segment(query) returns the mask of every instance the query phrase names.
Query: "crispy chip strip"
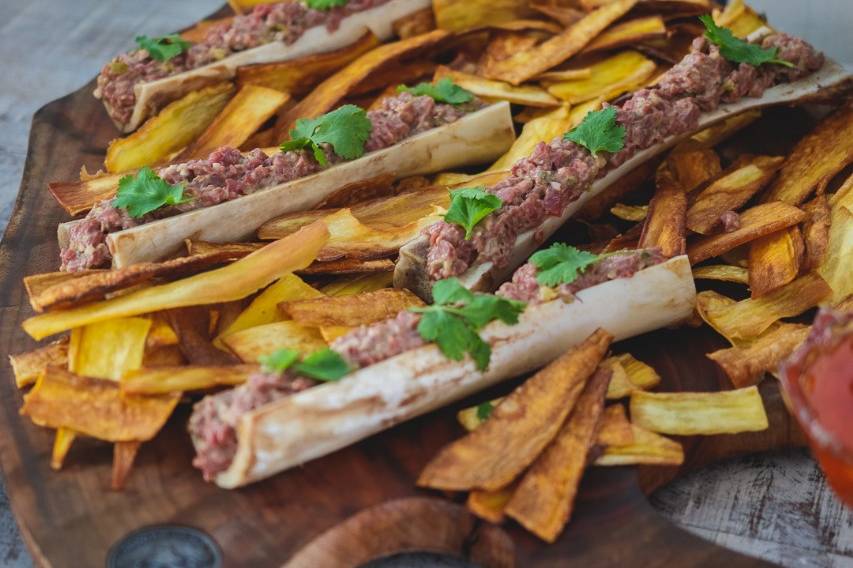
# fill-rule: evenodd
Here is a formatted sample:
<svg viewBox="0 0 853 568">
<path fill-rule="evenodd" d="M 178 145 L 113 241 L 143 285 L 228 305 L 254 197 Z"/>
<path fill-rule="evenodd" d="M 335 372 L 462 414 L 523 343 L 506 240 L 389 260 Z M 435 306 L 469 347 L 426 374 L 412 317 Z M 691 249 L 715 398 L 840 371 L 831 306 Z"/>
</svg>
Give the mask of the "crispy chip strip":
<svg viewBox="0 0 853 568">
<path fill-rule="evenodd" d="M 600 98 L 609 100 L 644 84 L 652 75 L 656 69 L 655 63 L 638 52 L 634 51 L 624 51 L 591 66 L 591 78 L 548 84 L 548 92 L 557 97 L 569 103 L 574 104 Z"/>
<path fill-rule="evenodd" d="M 186 306 L 211 304 L 244 298 L 287 273 L 308 266 L 328 238 L 328 231 L 323 223 L 317 222 L 290 236 L 275 242 L 225 267 L 166 284 L 155 286 L 110 299 L 63 311 L 39 315 L 28 319 L 23 324 L 25 331 L 37 340 L 59 332 L 99 321 Z"/>
<path fill-rule="evenodd" d="M 169 345 L 148 349 L 147 348 L 143 358 L 143 368 L 168 367 L 175 367 L 185 365 L 186 361 L 177 345 Z"/>
<path fill-rule="evenodd" d="M 506 100 L 514 104 L 546 108 L 557 107 L 561 105 L 559 100 L 540 87 L 531 85 L 514 86 L 504 82 L 483 78 L 476 75 L 453 70 L 444 66 L 439 66 L 435 74 L 435 81 L 446 76 L 459 86 L 488 101 Z"/>
<path fill-rule="evenodd" d="M 392 275 L 387 273 L 379 273 L 339 279 L 323 286 L 320 290 L 324 295 L 336 297 L 364 293 L 384 288 L 391 286 L 392 280 Z"/>
<path fill-rule="evenodd" d="M 749 248 L 748 258 L 749 268 L 749 283 L 752 297 L 757 298 L 767 294 L 794 280 L 800 271 L 805 252 L 805 246 L 801 232 L 798 226 L 792 226 L 784 230 L 761 237 L 752 242 Z"/>
<path fill-rule="evenodd" d="M 842 194 L 840 189 L 838 194 L 833 197 L 831 209 L 831 223 L 827 253 L 818 271 L 831 287 L 833 291 L 831 302 L 837 303 L 853 294 L 853 248 L 853 191 L 847 191 Z"/>
<path fill-rule="evenodd" d="M 612 337 L 602 330 L 597 330 L 580 345 L 565 354 L 535 375 L 503 400 L 483 426 L 443 449 L 423 470 L 418 480 L 418 486 L 452 490 L 468 490 L 476 488 L 495 490 L 507 485 L 532 462 L 554 437 L 610 344 Z"/>
<path fill-rule="evenodd" d="M 233 386 L 241 384 L 247 380 L 250 375 L 259 371 L 259 367 L 255 365 L 200 366 L 190 365 L 191 366 L 145 368 L 129 372 L 121 382 L 121 392 L 137 395 L 161 395 L 180 392 L 205 390 L 220 386 Z"/>
<path fill-rule="evenodd" d="M 137 317 L 126 317 L 97 322 L 72 330 L 68 350 L 68 370 L 77 375 L 106 380 L 119 381 L 126 372 L 141 368 L 148 333 L 152 323 L 150 319 Z"/>
<path fill-rule="evenodd" d="M 605 6 L 590 13 L 562 33 L 537 46 L 517 54 L 492 66 L 488 71 L 487 76 L 517 85 L 561 63 L 582 49 L 611 24 L 625 14 L 636 4 L 638 0 L 615 0 Z"/>
<path fill-rule="evenodd" d="M 371 32 L 367 31 L 358 41 L 351 45 L 329 52 L 314 54 L 299 58 L 280 62 L 242 66 L 237 69 L 236 76 L 237 86 L 241 88 L 250 85 L 264 87 L 296 96 L 302 96 L 310 92 L 312 87 L 338 70 L 369 51 L 381 45 L 381 41 Z"/>
<path fill-rule="evenodd" d="M 595 444 L 601 446 L 625 446 L 634 443 L 634 433 L 630 422 L 627 417 L 626 413 L 625 406 L 621 404 L 614 404 L 605 407 L 601 419 L 600 427 L 597 433 Z"/>
<path fill-rule="evenodd" d="M 731 265 L 707 265 L 693 268 L 693 277 L 697 280 L 702 279 L 747 284 L 749 276 L 747 268 Z"/>
<path fill-rule="evenodd" d="M 307 96 L 284 115 L 275 137 L 278 141 L 288 139 L 290 130 L 299 118 L 315 118 L 335 108 L 362 83 L 367 81 L 378 72 L 391 65 L 413 57 L 438 45 L 451 35 L 446 31 L 436 30 L 426 34 L 380 46 L 366 53 L 321 83 Z"/>
<path fill-rule="evenodd" d="M 787 285 L 757 299 L 747 299 L 727 305 L 705 306 L 703 317 L 719 332 L 729 339 L 751 340 L 761 334 L 779 319 L 798 315 L 813 307 L 831 295 L 832 291 L 828 284 L 817 274 L 812 273 L 801 277 Z"/>
<path fill-rule="evenodd" d="M 182 308 L 167 310 L 166 315 L 178 338 L 178 346 L 182 354 L 190 364 L 210 366 L 217 365 L 228 365 L 238 363 L 237 358 L 231 354 L 216 348 L 211 340 L 211 336 L 215 328 L 211 310 L 204 306 L 191 306 Z"/>
<path fill-rule="evenodd" d="M 256 363 L 261 356 L 270 354 L 279 349 L 294 349 L 305 355 L 326 347 L 327 343 L 320 331 L 315 328 L 308 327 L 292 321 L 280 321 L 253 327 L 225 335 L 221 339 L 221 343 L 246 363 Z"/>
<path fill-rule="evenodd" d="M 758 384 L 763 377 L 765 372 L 775 371 L 780 363 L 786 359 L 805 339 L 809 333 L 810 327 L 806 325 L 780 322 L 775 324 L 744 347 L 736 346 L 715 351 L 706 355 L 720 366 L 730 379 L 735 388 L 740 388 Z"/>
<path fill-rule="evenodd" d="M 94 203 L 111 197 L 115 194 L 120 178 L 125 174 L 103 174 L 76 182 L 52 182 L 48 184 L 48 188 L 56 201 L 71 215 L 76 215 L 90 209 Z"/>
<path fill-rule="evenodd" d="M 606 398 L 610 400 L 616 400 L 627 396 L 635 390 L 648 390 L 660 384 L 661 378 L 653 368 L 645 363 L 636 359 L 629 352 L 607 358 L 602 364 L 610 367 L 613 373 L 607 392 Z"/>
<path fill-rule="evenodd" d="M 281 313 L 302 325 L 310 327 L 341 326 L 355 326 L 368 324 L 394 317 L 401 311 L 411 307 L 424 305 L 423 301 L 411 292 L 404 289 L 382 289 L 362 294 L 340 297 L 328 297 L 296 301 L 281 302 L 278 306 Z"/>
<path fill-rule="evenodd" d="M 60 427 L 56 431 L 52 448 L 50 464 L 51 468 L 58 471 L 62 468 L 65 459 L 77 435 L 75 431 L 64 427 Z"/>
<path fill-rule="evenodd" d="M 35 424 L 51 428 L 69 428 L 81 434 L 110 442 L 129 441 L 145 441 L 153 438 L 165 423 L 179 400 L 179 395 L 141 396 L 122 394 L 117 383 L 77 376 L 57 367 L 50 367 L 39 379 L 34 387 L 25 397 L 21 413 L 30 417 Z"/>
<path fill-rule="evenodd" d="M 649 160 L 641 164 L 617 180 L 608 187 L 587 201 L 577 213 L 577 217 L 584 220 L 594 220 L 599 218 L 607 212 L 613 204 L 626 196 L 638 191 L 645 185 L 657 166 L 656 160 Z"/>
<path fill-rule="evenodd" d="M 632 433 L 634 441 L 630 444 L 622 446 L 607 446 L 601 455 L 596 458 L 593 464 L 597 466 L 618 466 L 644 464 L 649 465 L 667 465 L 674 466 L 681 465 L 684 460 L 684 452 L 681 444 L 665 437 L 632 424 Z"/>
<path fill-rule="evenodd" d="M 574 501 L 586 463 L 588 452 L 594 444 L 604 406 L 604 396 L 611 373 L 608 369 L 600 368 L 589 381 L 579 398 L 571 414 L 555 438 L 536 459 L 525 474 L 506 507 L 506 513 L 540 538 L 549 542 L 554 542 L 571 516 Z"/>
<path fill-rule="evenodd" d="M 639 388 L 631 382 L 626 371 L 619 361 L 614 357 L 609 357 L 602 362 L 602 366 L 608 367 L 612 373 L 606 396 L 607 400 L 617 400 L 629 396 L 632 391 Z"/>
<path fill-rule="evenodd" d="M 118 442 L 114 443 L 114 450 L 111 483 L 111 489 L 117 491 L 123 489 L 131 470 L 140 446 L 142 442 L 134 441 L 128 442 Z"/>
<path fill-rule="evenodd" d="M 254 85 L 246 85 L 238 90 L 236 94 L 221 111 L 203 133 L 183 150 L 173 161 L 179 162 L 205 158 L 213 151 L 223 146 L 228 146 L 238 148 L 284 105 L 289 101 L 291 95 L 268 88 Z"/>
<path fill-rule="evenodd" d="M 677 188 L 689 193 L 700 185 L 720 174 L 722 170 L 719 156 L 712 148 L 702 148 L 688 149 L 682 144 L 675 148 L 655 172 L 655 179 L 658 186 L 664 186 L 668 188 Z"/>
<path fill-rule="evenodd" d="M 684 254 L 686 247 L 686 227 L 687 197 L 684 191 L 659 185 L 649 205 L 649 210 L 640 237 L 638 248 L 659 248 L 664 256 L 670 258 Z"/>
<path fill-rule="evenodd" d="M 34 383 L 39 376 L 50 366 L 61 367 L 67 367 L 69 338 L 67 336 L 31 351 L 15 355 L 8 355 L 15 378 L 17 388 L 23 388 Z"/>
<path fill-rule="evenodd" d="M 434 12 L 432 6 L 427 6 L 424 9 L 414 12 L 396 20 L 392 24 L 392 28 L 395 35 L 401 39 L 405 39 L 430 32 L 436 28 L 436 24 Z"/>
<path fill-rule="evenodd" d="M 757 387 L 752 386 L 730 391 L 696 393 L 692 392 L 666 393 L 653 393 L 638 391 L 632 394 L 630 404 L 630 412 L 633 423 L 640 427 L 656 432 L 675 435 L 701 435 L 734 434 L 742 432 L 761 431 L 767 429 L 769 424 L 762 400 Z"/>
<path fill-rule="evenodd" d="M 475 515 L 492 523 L 497 524 L 502 523 L 505 517 L 504 511 L 512 496 L 518 483 L 514 482 L 507 487 L 492 491 L 476 490 L 471 491 L 466 502 L 466 507 Z"/>
<path fill-rule="evenodd" d="M 802 268 L 807 271 L 817 269 L 822 263 L 827 252 L 829 241 L 829 232 L 831 224 L 831 210 L 826 195 L 819 195 L 804 205 L 803 210 L 809 215 L 803 225 L 802 233 L 805 244 L 805 257 Z"/>
<path fill-rule="evenodd" d="M 165 162 L 171 155 L 191 142 L 204 132 L 226 105 L 234 93 L 234 88 L 230 83 L 225 82 L 193 92 L 165 107 L 159 114 L 144 124 L 142 128 L 124 138 L 117 139 L 111 142 L 106 153 L 105 164 L 107 171 L 114 173 L 119 172 L 127 172 L 141 167 Z"/>
<path fill-rule="evenodd" d="M 695 197 L 687 212 L 687 227 L 694 232 L 707 235 L 719 224 L 722 213 L 737 210 L 770 181 L 784 161 L 784 157 L 756 156 L 738 162 L 699 193 Z"/>
<path fill-rule="evenodd" d="M 696 264 L 710 258 L 719 256 L 743 244 L 801 222 L 806 218 L 806 213 L 798 208 L 779 201 L 757 205 L 747 210 L 740 215 L 740 228 L 731 232 L 708 236 L 694 241 L 688 246 L 687 251 L 691 264 Z"/>
<path fill-rule="evenodd" d="M 648 214 L 649 206 L 647 205 L 629 205 L 621 203 L 618 203 L 610 209 L 611 214 L 620 219 L 628 221 L 637 222 L 644 221 Z"/>
<path fill-rule="evenodd" d="M 607 50 L 625 46 L 631 46 L 644 40 L 666 37 L 667 31 L 663 18 L 659 15 L 646 16 L 648 17 L 637 18 L 613 25 L 598 36 L 583 49 L 582 53 Z"/>
<path fill-rule="evenodd" d="M 457 32 L 532 16 L 534 12 L 529 8 L 527 0 L 433 0 L 433 9 L 437 26 L 442 29 Z"/>
</svg>

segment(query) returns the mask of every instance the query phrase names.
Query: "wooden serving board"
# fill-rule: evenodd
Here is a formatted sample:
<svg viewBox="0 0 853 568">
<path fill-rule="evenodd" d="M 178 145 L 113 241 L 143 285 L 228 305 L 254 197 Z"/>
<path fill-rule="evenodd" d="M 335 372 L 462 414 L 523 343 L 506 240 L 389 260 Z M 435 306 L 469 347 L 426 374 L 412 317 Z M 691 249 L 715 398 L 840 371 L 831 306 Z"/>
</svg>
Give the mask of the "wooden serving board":
<svg viewBox="0 0 853 568">
<path fill-rule="evenodd" d="M 205 482 L 190 464 L 193 453 L 186 427 L 189 408 L 181 408 L 156 440 L 143 445 L 125 491 L 110 492 L 112 446 L 89 439 L 76 442 L 61 473 L 49 468 L 53 432 L 36 426 L 19 414 L 22 398 L 4 357 L 0 390 L 0 460 L 12 506 L 34 558 L 41 564 L 60 567 L 102 566 L 112 545 L 140 527 L 165 523 L 194 526 L 211 536 L 221 549 L 225 566 L 280 566 L 291 558 L 294 566 L 357 566 L 373 558 L 411 550 L 438 551 L 462 557 L 485 566 L 617 565 L 668 566 L 757 566 L 765 563 L 715 546 L 677 528 L 653 510 L 645 495 L 680 473 L 729 456 L 802 443 L 772 381 L 762 387 L 772 425 L 767 433 L 684 440 L 687 457 L 685 468 L 591 468 L 584 479 L 572 521 L 557 543 L 547 546 L 513 524 L 498 528 L 476 520 L 451 499 L 415 488 L 417 473 L 442 446 L 463 434 L 454 417 L 458 408 L 510 390 L 512 382 L 459 404 L 406 423 L 356 445 L 244 489 L 227 491 Z M 99 169 L 108 141 L 118 135 L 89 86 L 43 107 L 35 114 L 21 189 L 0 250 L 0 345 L 4 354 L 23 352 L 36 345 L 19 327 L 31 313 L 21 281 L 24 275 L 57 270 L 56 225 L 68 219 L 46 190 L 48 181 L 74 179 L 83 163 L 92 171 Z M 629 351 L 655 367 L 665 379 L 661 390 L 716 390 L 729 382 L 703 354 L 724 345 L 709 329 L 664 330 L 615 345 L 616 352 Z"/>
</svg>

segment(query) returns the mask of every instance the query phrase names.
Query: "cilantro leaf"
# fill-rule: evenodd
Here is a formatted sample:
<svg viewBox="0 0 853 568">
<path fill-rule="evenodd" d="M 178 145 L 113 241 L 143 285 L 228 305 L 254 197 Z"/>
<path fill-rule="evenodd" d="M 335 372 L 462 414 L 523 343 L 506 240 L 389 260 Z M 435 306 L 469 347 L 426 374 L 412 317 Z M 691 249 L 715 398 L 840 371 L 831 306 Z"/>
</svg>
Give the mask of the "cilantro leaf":
<svg viewBox="0 0 853 568">
<path fill-rule="evenodd" d="M 348 0 L 305 0 L 305 4 L 310 8 L 317 10 L 322 11 L 328 10 L 335 7 L 339 7 L 343 6 L 347 4 Z"/>
<path fill-rule="evenodd" d="M 537 282 L 542 285 L 552 287 L 573 282 L 584 269 L 597 261 L 599 256 L 562 243 L 556 243 L 547 249 L 541 250 L 535 253 L 530 257 L 530 261 L 537 269 Z"/>
<path fill-rule="evenodd" d="M 793 63 L 778 58 L 778 48 L 764 48 L 759 45 L 750 43 L 734 36 L 729 29 L 718 26 L 710 15 L 698 16 L 706 30 L 704 34 L 707 39 L 719 47 L 721 56 L 730 61 L 737 63 L 747 63 L 756 67 L 766 63 L 782 65 L 788 67 L 794 67 Z"/>
<path fill-rule="evenodd" d="M 616 123 L 617 110 L 613 107 L 608 107 L 602 110 L 589 112 L 580 124 L 564 135 L 564 139 L 574 142 L 584 147 L 594 155 L 603 150 L 612 153 L 620 151 L 624 146 L 625 128 Z"/>
<path fill-rule="evenodd" d="M 283 142 L 280 147 L 283 152 L 297 149 L 310 148 L 319 165 L 326 166 L 328 161 L 320 145 L 324 143 L 330 144 L 337 155 L 344 159 L 349 160 L 361 157 L 364 153 L 364 147 L 372 129 L 372 124 L 365 111 L 356 105 L 348 104 L 319 117 L 312 119 L 301 119 L 297 121 L 294 128 L 290 132 L 291 140 Z"/>
<path fill-rule="evenodd" d="M 171 185 L 162 179 L 147 166 L 140 169 L 136 175 L 128 175 L 121 178 L 115 200 L 115 206 L 127 210 L 131 217 L 137 218 L 166 205 L 175 205 L 187 202 L 183 197 L 184 188 L 181 184 Z"/>
<path fill-rule="evenodd" d="M 167 61 L 175 57 L 188 50 L 192 44 L 182 38 L 177 34 L 173 34 L 159 37 L 138 36 L 134 39 L 140 48 L 146 50 L 152 59 L 163 62 Z"/>
<path fill-rule="evenodd" d="M 417 96 L 429 96 L 437 102 L 457 105 L 469 102 L 474 98 L 473 93 L 457 85 L 448 77 L 444 77 L 436 83 L 423 82 L 413 87 L 408 87 L 405 85 L 400 85 L 396 88 L 398 92 L 407 92 Z"/>
<path fill-rule="evenodd" d="M 275 351 L 269 354 L 260 356 L 258 360 L 264 371 L 274 373 L 282 373 L 299 359 L 299 351 L 292 349 L 287 349 L 283 348 Z"/>
<path fill-rule="evenodd" d="M 498 196 L 486 192 L 483 186 L 459 189 L 450 192 L 451 202 L 444 218 L 445 222 L 457 224 L 465 230 L 465 240 L 471 238 L 474 227 L 488 215 L 501 207 L 503 202 Z"/>
<path fill-rule="evenodd" d="M 487 420 L 491 416 L 494 406 L 491 401 L 487 401 L 478 405 L 476 409 L 476 415 L 479 421 L 483 421 Z"/>
<path fill-rule="evenodd" d="M 485 370 L 490 363 L 491 347 L 476 333 L 484 326 L 495 319 L 511 324 L 517 323 L 519 314 L 524 310 L 526 304 L 487 294 L 475 294 L 464 288 L 455 277 L 436 282 L 433 286 L 433 297 L 435 302 L 432 306 L 410 308 L 410 311 L 422 314 L 417 330 L 424 340 L 436 343 L 444 355 L 452 360 L 461 360 L 467 352 L 471 356 L 479 370 Z"/>
<path fill-rule="evenodd" d="M 330 348 L 326 348 L 321 350 L 316 351 L 292 367 L 296 373 L 322 381 L 337 381 L 343 377 L 351 371 L 349 364 L 344 360 L 342 356 Z"/>
</svg>

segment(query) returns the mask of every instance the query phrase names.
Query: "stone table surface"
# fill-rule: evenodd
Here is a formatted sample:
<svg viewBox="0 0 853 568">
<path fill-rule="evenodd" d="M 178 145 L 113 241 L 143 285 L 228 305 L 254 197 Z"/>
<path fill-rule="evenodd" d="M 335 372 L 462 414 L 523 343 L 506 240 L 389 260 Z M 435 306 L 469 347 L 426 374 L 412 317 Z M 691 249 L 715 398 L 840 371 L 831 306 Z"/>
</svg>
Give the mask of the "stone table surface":
<svg viewBox="0 0 853 568">
<path fill-rule="evenodd" d="M 32 114 L 42 105 L 75 90 L 90 80 L 109 57 L 131 46 L 133 36 L 141 34 L 158 35 L 184 27 L 218 8 L 220 0 L 1 0 L 0 5 L 0 201 L 0 229 L 6 225 L 18 191 Z M 853 512 L 845 509 L 827 488 L 821 473 L 805 450 L 753 456 L 716 465 L 674 482 L 651 497 L 655 507 L 685 529 L 721 545 L 786 566 L 853 567 Z M 754 0 L 751 4 L 766 12 L 778 28 L 802 35 L 840 61 L 853 62 L 853 43 L 849 39 L 853 21 L 853 0 Z M 19 568 L 33 565 L 21 539 L 6 496 L 0 486 L 0 566 Z"/>
</svg>

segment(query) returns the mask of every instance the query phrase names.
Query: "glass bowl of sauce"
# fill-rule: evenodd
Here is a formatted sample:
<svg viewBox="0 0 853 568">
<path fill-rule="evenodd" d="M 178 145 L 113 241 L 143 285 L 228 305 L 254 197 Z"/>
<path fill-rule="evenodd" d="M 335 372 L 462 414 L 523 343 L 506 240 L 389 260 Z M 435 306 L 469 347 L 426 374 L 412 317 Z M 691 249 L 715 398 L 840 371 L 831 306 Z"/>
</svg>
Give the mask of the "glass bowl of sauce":
<svg viewBox="0 0 853 568">
<path fill-rule="evenodd" d="M 813 454 L 818 461 L 831 487 L 848 507 L 853 507 L 853 305 L 843 309 L 822 308 L 818 313 L 809 336 L 780 369 L 780 376 L 786 403 L 807 436 Z"/>
</svg>

